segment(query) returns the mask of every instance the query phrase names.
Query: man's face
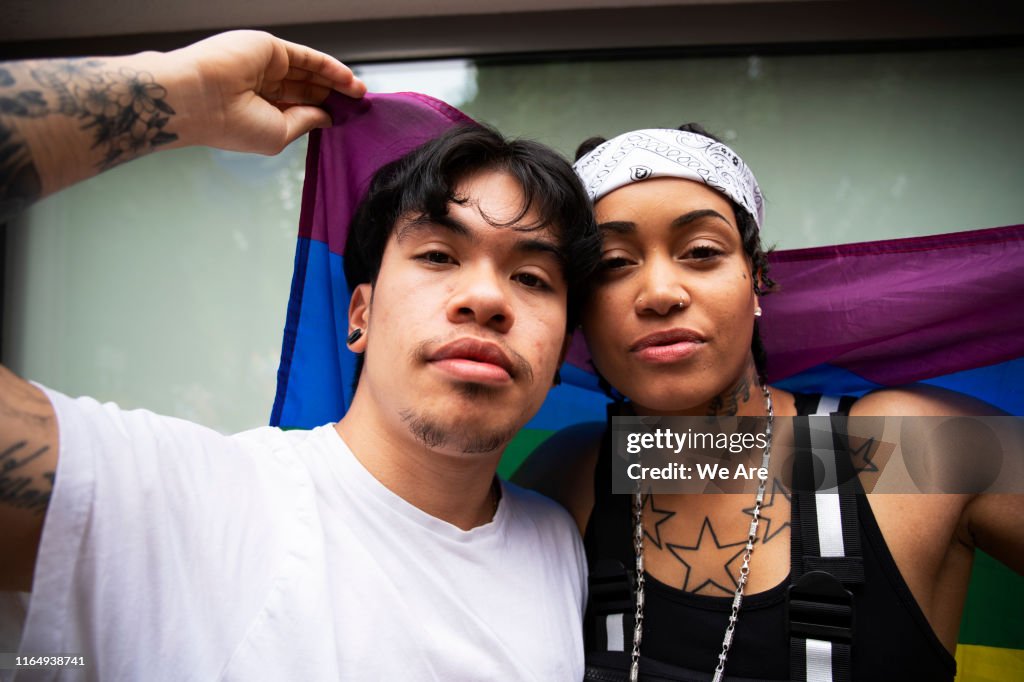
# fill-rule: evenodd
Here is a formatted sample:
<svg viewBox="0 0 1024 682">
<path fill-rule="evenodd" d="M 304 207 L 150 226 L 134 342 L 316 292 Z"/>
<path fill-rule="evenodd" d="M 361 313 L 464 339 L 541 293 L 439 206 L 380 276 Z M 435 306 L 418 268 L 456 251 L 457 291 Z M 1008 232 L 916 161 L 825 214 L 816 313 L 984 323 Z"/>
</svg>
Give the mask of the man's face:
<svg viewBox="0 0 1024 682">
<path fill-rule="evenodd" d="M 504 226 L 522 210 L 523 194 L 517 182 L 506 173 L 487 171 L 468 176 L 458 187 L 456 197 L 465 201 L 449 204 L 449 214 L 440 224 L 410 215 L 400 217 L 386 246 L 376 285 L 361 284 L 355 295 L 350 317 L 354 325 L 365 328 L 365 362 L 359 388 L 370 392 L 384 419 L 393 420 L 430 449 L 460 453 L 487 453 L 499 450 L 537 412 L 547 393 L 565 347 L 567 290 L 555 237 L 548 228 L 517 232 L 516 227 L 534 225 L 538 218 L 532 210 L 516 223 Z"/>
</svg>

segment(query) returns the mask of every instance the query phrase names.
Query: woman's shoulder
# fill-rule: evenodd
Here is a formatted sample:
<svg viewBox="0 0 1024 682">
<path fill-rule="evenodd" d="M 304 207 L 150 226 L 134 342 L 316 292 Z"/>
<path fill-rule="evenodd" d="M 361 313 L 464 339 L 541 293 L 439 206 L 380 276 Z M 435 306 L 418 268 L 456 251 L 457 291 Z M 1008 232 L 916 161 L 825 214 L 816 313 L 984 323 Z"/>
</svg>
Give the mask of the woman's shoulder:
<svg viewBox="0 0 1024 682">
<path fill-rule="evenodd" d="M 850 416 L 957 416 L 961 415 L 972 416 L 997 415 L 1006 414 L 992 405 L 967 395 L 939 387 L 922 384 L 915 384 L 906 386 L 880 389 L 868 393 L 856 400 L 850 411 Z"/>
<path fill-rule="evenodd" d="M 975 398 L 955 391 L 925 384 L 914 384 L 905 386 L 880 388 L 855 398 L 849 397 L 848 410 L 849 416 L 980 416 L 1006 414 L 999 408 Z M 831 400 L 837 405 L 846 403 L 847 398 L 841 395 L 810 393 L 791 393 L 772 386 L 772 391 L 776 416 L 789 416 L 799 414 L 814 413 L 822 399 Z"/>
<path fill-rule="evenodd" d="M 554 500 L 567 509 L 583 533 L 594 502 L 594 473 L 605 428 L 605 422 L 588 422 L 570 426 L 554 433 L 531 453 L 511 478 L 513 482 L 525 488 L 534 490 Z"/>
</svg>

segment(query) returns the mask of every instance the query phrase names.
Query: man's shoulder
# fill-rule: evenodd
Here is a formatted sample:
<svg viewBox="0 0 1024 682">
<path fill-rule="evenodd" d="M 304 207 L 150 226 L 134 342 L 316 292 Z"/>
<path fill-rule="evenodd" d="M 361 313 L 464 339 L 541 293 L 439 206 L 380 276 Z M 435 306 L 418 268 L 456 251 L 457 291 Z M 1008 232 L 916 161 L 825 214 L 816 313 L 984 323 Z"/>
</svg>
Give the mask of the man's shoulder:
<svg viewBox="0 0 1024 682">
<path fill-rule="evenodd" d="M 527 489 L 507 481 L 502 481 L 503 504 L 509 504 L 515 516 L 527 520 L 537 526 L 546 526 L 553 530 L 560 532 L 567 530 L 577 535 L 575 523 L 568 511 L 557 502 L 536 491 Z"/>
<path fill-rule="evenodd" d="M 530 490 L 505 482 L 503 488 L 505 495 L 502 504 L 509 503 L 508 536 L 514 545 L 526 545 L 530 556 L 536 565 L 559 566 L 564 571 L 580 594 L 580 610 L 585 600 L 586 560 L 583 542 L 576 524 L 569 512 L 556 502 L 535 491 Z"/>
<path fill-rule="evenodd" d="M 333 428 L 333 423 L 309 429 L 299 428 L 285 428 L 277 426 L 260 426 L 232 434 L 229 438 L 245 445 L 295 452 L 301 452 L 320 449 L 336 450 L 339 444 Z"/>
<path fill-rule="evenodd" d="M 319 428 L 311 429 L 284 428 L 277 426 L 260 426 L 237 432 L 229 437 L 241 443 L 257 445 L 261 444 L 289 448 L 299 448 L 308 447 L 319 438 Z"/>
</svg>

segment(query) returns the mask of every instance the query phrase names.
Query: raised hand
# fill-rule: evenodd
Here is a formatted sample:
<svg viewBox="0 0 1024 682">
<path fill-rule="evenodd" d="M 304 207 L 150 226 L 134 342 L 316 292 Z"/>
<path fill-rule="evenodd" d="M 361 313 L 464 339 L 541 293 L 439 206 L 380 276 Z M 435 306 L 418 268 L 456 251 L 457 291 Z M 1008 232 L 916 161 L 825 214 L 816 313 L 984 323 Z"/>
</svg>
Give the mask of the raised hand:
<svg viewBox="0 0 1024 682">
<path fill-rule="evenodd" d="M 195 130 L 195 142 L 225 149 L 275 154 L 295 139 L 313 128 L 330 126 L 331 121 L 327 113 L 318 107 L 333 89 L 352 97 L 361 97 L 366 91 L 365 85 L 344 65 L 332 57 L 307 47 L 276 38 L 266 33 L 251 31 L 235 31 L 216 36 L 169 54 L 170 59 L 180 61 L 182 69 L 193 69 L 198 78 L 198 88 L 183 90 L 180 108 L 204 117 Z M 176 93 L 169 93 L 169 101 L 174 102 Z"/>
</svg>

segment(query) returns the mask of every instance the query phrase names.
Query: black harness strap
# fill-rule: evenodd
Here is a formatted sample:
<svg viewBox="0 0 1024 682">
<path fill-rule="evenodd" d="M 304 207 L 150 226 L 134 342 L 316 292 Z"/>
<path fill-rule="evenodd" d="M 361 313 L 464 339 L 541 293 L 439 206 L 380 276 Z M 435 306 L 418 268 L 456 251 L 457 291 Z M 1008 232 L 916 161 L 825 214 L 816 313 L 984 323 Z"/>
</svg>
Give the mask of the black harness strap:
<svg viewBox="0 0 1024 682">
<path fill-rule="evenodd" d="M 798 418 L 794 424 L 796 452 L 793 476 L 791 554 L 791 579 L 788 599 L 791 675 L 798 682 L 849 682 L 852 678 L 852 645 L 855 590 L 864 583 L 863 555 L 861 550 L 856 496 L 860 486 L 851 464 L 846 436 L 846 418 L 852 398 L 840 401 L 822 396 L 814 416 Z"/>
</svg>

